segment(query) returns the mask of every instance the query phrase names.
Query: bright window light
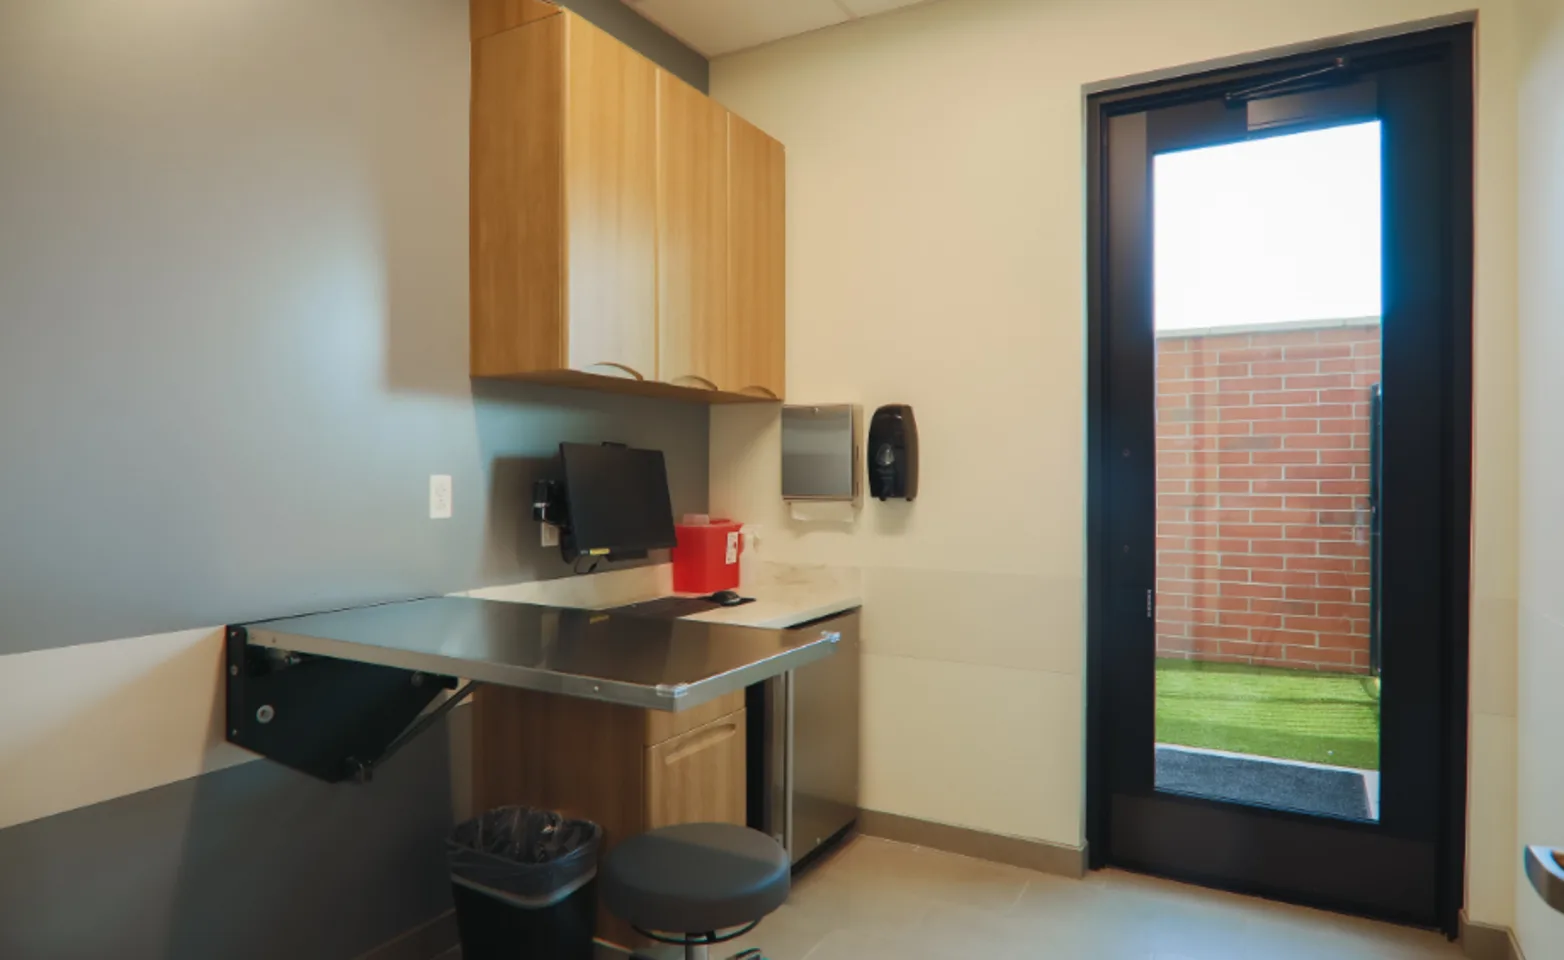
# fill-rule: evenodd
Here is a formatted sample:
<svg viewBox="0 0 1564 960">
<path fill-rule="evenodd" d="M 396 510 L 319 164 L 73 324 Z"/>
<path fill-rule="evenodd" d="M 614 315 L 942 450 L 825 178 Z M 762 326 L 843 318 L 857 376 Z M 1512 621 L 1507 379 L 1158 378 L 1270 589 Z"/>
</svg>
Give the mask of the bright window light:
<svg viewBox="0 0 1564 960">
<path fill-rule="evenodd" d="M 1154 159 L 1155 328 L 1159 331 L 1254 325 L 1293 321 L 1352 319 L 1381 316 L 1381 123 L 1376 121 L 1157 155 Z"/>
</svg>

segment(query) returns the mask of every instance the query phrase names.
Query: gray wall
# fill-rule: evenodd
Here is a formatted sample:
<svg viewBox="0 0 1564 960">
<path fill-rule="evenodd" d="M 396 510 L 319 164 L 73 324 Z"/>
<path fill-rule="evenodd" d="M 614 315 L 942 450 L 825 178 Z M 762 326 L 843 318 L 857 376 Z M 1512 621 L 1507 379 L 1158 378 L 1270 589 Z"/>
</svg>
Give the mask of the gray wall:
<svg viewBox="0 0 1564 960">
<path fill-rule="evenodd" d="M 413 742 L 363 788 L 327 785 L 264 761 L 251 763 L 0 831 L 0 958 L 18 960 L 348 960 L 450 909 L 441 839 L 451 824 L 445 736 L 436 728 Z"/>
<path fill-rule="evenodd" d="M 706 505 L 707 415 L 696 406 L 467 379 L 468 18 L 464 0 L 267 0 L 249 3 L 194 3 L 189 0 L 0 0 L 0 678 L 18 653 L 568 573 L 527 518 L 531 475 L 559 441 L 612 439 L 666 450 L 676 511 Z M 370 787 L 324 786 L 262 760 L 0 830 L 0 957 L 350 957 L 448 908 L 439 842 L 452 817 L 448 739 L 436 731 L 396 758 Z M 604 1 L 614 31 L 689 79 L 695 55 Z M 427 519 L 428 476 L 454 475 L 455 519 Z M 82 729 L 80 751 L 96 749 L 91 729 Z"/>
<path fill-rule="evenodd" d="M 564 574 L 523 521 L 528 459 L 546 455 L 558 441 L 613 439 L 665 449 L 678 511 L 705 505 L 706 412 L 696 406 L 514 385 L 471 384 L 467 375 L 467 157 L 469 72 L 466 6 L 461 0 L 268 0 L 264 3 L 197 5 L 171 0 L 116 5 L 78 0 L 0 0 L 0 533 L 0 654 Z M 427 519 L 428 476 L 453 474 L 456 518 L 438 523 Z"/>
</svg>

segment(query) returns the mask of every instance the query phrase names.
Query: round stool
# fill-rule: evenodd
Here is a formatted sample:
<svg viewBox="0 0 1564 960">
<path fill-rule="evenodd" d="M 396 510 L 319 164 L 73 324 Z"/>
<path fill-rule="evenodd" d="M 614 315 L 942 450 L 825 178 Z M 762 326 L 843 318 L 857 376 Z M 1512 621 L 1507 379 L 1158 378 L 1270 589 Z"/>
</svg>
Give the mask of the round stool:
<svg viewBox="0 0 1564 960">
<path fill-rule="evenodd" d="M 737 825 L 707 823 L 679 825 L 648 831 L 617 845 L 600 866 L 599 879 L 602 901 L 611 912 L 654 940 L 684 946 L 687 960 L 707 960 L 709 945 L 726 942 L 746 933 L 786 901 L 790 887 L 790 862 L 785 849 L 765 834 Z M 758 956 L 758 951 L 745 951 L 740 957 Z"/>
</svg>

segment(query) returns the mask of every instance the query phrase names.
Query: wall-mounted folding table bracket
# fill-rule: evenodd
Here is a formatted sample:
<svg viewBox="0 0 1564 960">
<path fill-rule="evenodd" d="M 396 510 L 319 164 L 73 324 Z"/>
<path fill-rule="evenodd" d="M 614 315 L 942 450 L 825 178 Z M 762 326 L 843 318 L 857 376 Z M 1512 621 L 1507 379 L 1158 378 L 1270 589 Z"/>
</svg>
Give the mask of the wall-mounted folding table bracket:
<svg viewBox="0 0 1564 960">
<path fill-rule="evenodd" d="M 235 625 L 227 629 L 227 737 L 228 741 L 330 783 L 346 780 L 368 782 L 378 766 L 471 694 L 477 685 L 471 682 L 432 711 L 424 712 L 441 693 L 456 687 L 456 679 L 417 671 L 324 657 L 250 644 L 248 628 Z"/>
</svg>

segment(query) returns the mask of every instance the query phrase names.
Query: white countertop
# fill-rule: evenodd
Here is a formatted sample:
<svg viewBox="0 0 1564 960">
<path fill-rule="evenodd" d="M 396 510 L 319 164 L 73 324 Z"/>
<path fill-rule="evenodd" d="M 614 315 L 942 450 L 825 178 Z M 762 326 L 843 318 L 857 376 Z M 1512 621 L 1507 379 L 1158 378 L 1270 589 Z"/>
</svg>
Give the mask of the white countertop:
<svg viewBox="0 0 1564 960">
<path fill-rule="evenodd" d="M 774 629 L 784 629 L 862 606 L 860 573 L 854 568 L 796 565 L 746 559 L 738 594 L 754 598 L 756 602 L 708 611 L 688 618 L 705 622 Z M 663 564 L 589 575 L 471 590 L 463 595 L 476 598 L 590 609 L 606 609 L 673 595 L 671 565 Z"/>
<path fill-rule="evenodd" d="M 765 563 L 746 567 L 747 578 L 736 591 L 742 596 L 755 598 L 755 602 L 732 607 L 722 607 L 686 618 L 698 621 L 776 629 L 783 629 L 862 606 L 860 580 L 857 569 L 816 566 L 800 566 Z"/>
</svg>

